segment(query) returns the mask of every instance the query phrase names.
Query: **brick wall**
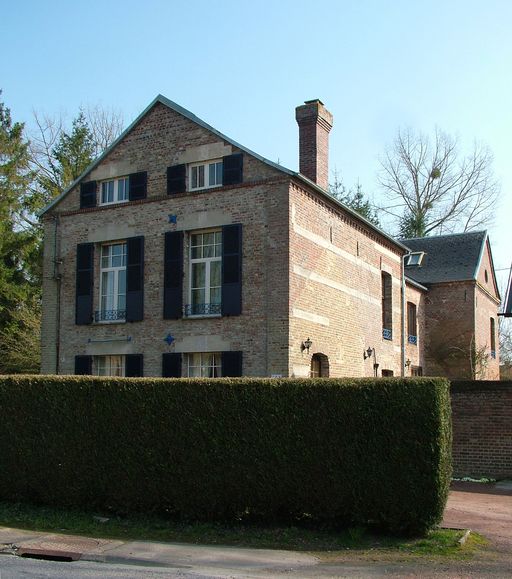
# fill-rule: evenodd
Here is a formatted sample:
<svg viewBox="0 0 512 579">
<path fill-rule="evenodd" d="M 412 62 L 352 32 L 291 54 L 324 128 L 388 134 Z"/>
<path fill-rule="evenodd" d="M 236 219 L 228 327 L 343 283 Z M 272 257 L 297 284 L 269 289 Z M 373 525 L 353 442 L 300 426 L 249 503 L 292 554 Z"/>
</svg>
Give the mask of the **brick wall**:
<svg viewBox="0 0 512 579">
<path fill-rule="evenodd" d="M 499 479 L 512 478 L 512 381 L 503 382 L 493 381 L 476 381 L 472 382 L 452 382 L 451 391 L 453 426 L 453 461 L 455 477 L 469 476 L 477 478 L 488 477 Z"/>
<path fill-rule="evenodd" d="M 65 374 L 74 372 L 75 355 L 144 354 L 144 375 L 161 375 L 162 354 L 166 352 L 243 351 L 243 375 L 260 376 L 275 374 L 287 375 L 288 299 L 287 267 L 288 180 L 282 174 L 249 155 L 244 155 L 244 184 L 169 196 L 166 192 L 166 168 L 171 165 L 211 155 L 212 149 L 226 155 L 238 151 L 228 143 L 165 106 L 158 103 L 91 173 L 90 179 L 104 179 L 140 171 L 148 172 L 148 199 L 129 203 L 79 210 L 79 187 L 67 195 L 45 219 L 43 350 L 43 373 L 54 373 L 57 368 L 57 351 L 59 359 L 58 371 Z M 219 227 L 231 223 L 241 223 L 243 228 L 242 315 L 233 317 L 171 320 L 163 320 L 163 290 L 164 232 L 176 230 L 184 231 L 187 245 L 189 232 Z M 132 323 L 95 323 L 84 326 L 75 324 L 76 249 L 78 243 L 95 243 L 94 310 L 99 310 L 99 256 L 101 244 L 144 235 L 144 320 Z M 57 318 L 57 283 L 54 278 L 55 249 L 61 286 L 60 323 Z M 54 215 L 59 215 L 58 244 L 54 245 Z M 176 341 L 170 348 L 163 340 L 170 332 Z M 168 214 L 176 215 L 176 223 L 169 223 Z"/>
<path fill-rule="evenodd" d="M 373 376 L 373 358 L 364 360 L 363 353 L 367 348 L 375 349 L 380 376 L 382 369 L 392 370 L 395 375 L 400 375 L 401 320 L 401 257 L 399 248 L 362 224 L 341 209 L 292 183 L 290 191 L 290 340 L 290 375 L 308 376 L 312 354 L 323 354 L 329 359 L 329 376 Z M 393 340 L 382 339 L 382 295 L 381 274 L 384 270 L 392 276 L 392 298 Z M 314 342 L 309 352 L 301 350 L 301 343 L 309 337 Z"/>
</svg>

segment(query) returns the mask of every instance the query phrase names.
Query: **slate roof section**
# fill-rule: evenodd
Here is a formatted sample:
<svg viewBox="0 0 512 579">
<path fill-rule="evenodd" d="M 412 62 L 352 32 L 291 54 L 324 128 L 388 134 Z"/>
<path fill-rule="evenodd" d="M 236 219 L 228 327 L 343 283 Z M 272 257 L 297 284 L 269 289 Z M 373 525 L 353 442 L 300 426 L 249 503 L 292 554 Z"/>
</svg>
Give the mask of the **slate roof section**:
<svg viewBox="0 0 512 579">
<path fill-rule="evenodd" d="M 421 266 L 410 266 L 405 269 L 406 276 L 418 282 L 427 286 L 431 284 L 456 281 L 475 280 L 480 262 L 485 246 L 487 235 L 486 231 L 464 233 L 439 236 L 408 239 L 399 240 L 413 252 L 425 252 Z"/>
</svg>

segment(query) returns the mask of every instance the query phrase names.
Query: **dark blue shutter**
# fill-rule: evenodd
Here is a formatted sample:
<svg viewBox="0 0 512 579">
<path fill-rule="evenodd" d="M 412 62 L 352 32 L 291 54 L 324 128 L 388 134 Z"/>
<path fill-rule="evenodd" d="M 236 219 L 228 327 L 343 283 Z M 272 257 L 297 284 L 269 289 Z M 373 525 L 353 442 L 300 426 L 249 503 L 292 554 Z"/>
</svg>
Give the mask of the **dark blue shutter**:
<svg viewBox="0 0 512 579">
<path fill-rule="evenodd" d="M 183 231 L 177 231 L 175 232 L 166 232 L 165 237 L 164 262 L 164 311 L 163 315 L 164 319 L 178 319 L 182 317 L 183 301 Z"/>
<path fill-rule="evenodd" d="M 89 181 L 80 184 L 80 208 L 84 208 L 95 207 L 97 203 L 96 195 L 97 187 L 96 181 Z"/>
<path fill-rule="evenodd" d="M 186 191 L 186 165 L 181 163 L 180 165 L 172 166 L 167 168 L 167 194 L 173 194 L 182 193 Z"/>
<path fill-rule="evenodd" d="M 221 371 L 222 377 L 242 377 L 242 351 L 225 351 L 221 353 L 221 363 L 222 367 Z"/>
<path fill-rule="evenodd" d="M 144 236 L 129 238 L 127 241 L 127 268 L 126 291 L 126 321 L 130 322 L 141 321 L 143 318 L 144 302 L 144 294 L 143 290 L 144 286 Z"/>
<path fill-rule="evenodd" d="M 237 153 L 227 156 L 223 157 L 223 185 L 231 185 L 241 183 L 243 182 L 243 153 Z"/>
<path fill-rule="evenodd" d="M 141 199 L 146 198 L 147 194 L 147 172 L 137 172 L 129 175 L 129 200 L 132 201 Z"/>
<path fill-rule="evenodd" d="M 89 355 L 76 355 L 75 358 L 75 375 L 92 375 L 92 367 L 93 357 Z"/>
<path fill-rule="evenodd" d="M 143 377 L 143 354 L 132 354 L 125 356 L 125 377 Z"/>
<path fill-rule="evenodd" d="M 223 226 L 222 231 L 222 315 L 240 315 L 242 310 L 242 224 L 235 224 Z"/>
<path fill-rule="evenodd" d="M 178 378 L 182 376 L 182 355 L 179 353 L 164 353 L 162 356 L 162 377 L 174 377 Z"/>
<path fill-rule="evenodd" d="M 77 244 L 76 269 L 76 299 L 75 322 L 78 325 L 85 325 L 90 324 L 93 320 L 93 269 L 94 245 L 90 243 Z"/>
</svg>

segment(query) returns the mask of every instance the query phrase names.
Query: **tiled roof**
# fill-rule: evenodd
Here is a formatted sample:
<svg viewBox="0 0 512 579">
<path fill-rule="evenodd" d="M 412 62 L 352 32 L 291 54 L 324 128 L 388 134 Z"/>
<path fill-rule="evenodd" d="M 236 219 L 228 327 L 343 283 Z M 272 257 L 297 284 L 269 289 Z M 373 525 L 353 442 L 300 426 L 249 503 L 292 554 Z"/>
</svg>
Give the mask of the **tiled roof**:
<svg viewBox="0 0 512 579">
<path fill-rule="evenodd" d="M 413 252 L 426 252 L 420 266 L 412 266 L 406 267 L 406 276 L 422 284 L 427 284 L 455 281 L 470 280 L 476 279 L 477 270 L 480 262 L 487 235 L 486 230 L 467 233 L 399 240 Z"/>
</svg>

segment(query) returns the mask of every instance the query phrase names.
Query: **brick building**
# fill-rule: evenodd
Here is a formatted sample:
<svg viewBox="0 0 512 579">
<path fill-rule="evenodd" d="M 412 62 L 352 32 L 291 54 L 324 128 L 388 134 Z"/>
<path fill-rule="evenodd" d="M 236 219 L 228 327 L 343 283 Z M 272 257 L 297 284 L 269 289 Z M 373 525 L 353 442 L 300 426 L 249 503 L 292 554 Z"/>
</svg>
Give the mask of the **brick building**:
<svg viewBox="0 0 512 579">
<path fill-rule="evenodd" d="M 42 373 L 81 373 L 160 376 L 310 376 L 356 376 L 416 374 L 429 370 L 426 343 L 431 287 L 402 264 L 409 251 L 407 244 L 394 239 L 328 195 L 328 137 L 333 118 L 320 101 L 309 101 L 296 109 L 300 145 L 299 174 L 267 160 L 230 139 L 170 100 L 159 95 L 109 149 L 66 191 L 45 209 L 42 216 L 45 231 L 42 344 Z M 474 283 L 473 293 L 481 291 L 481 279 Z M 489 261 L 487 275 L 495 276 Z M 482 299 L 495 299 L 489 292 Z"/>
</svg>

